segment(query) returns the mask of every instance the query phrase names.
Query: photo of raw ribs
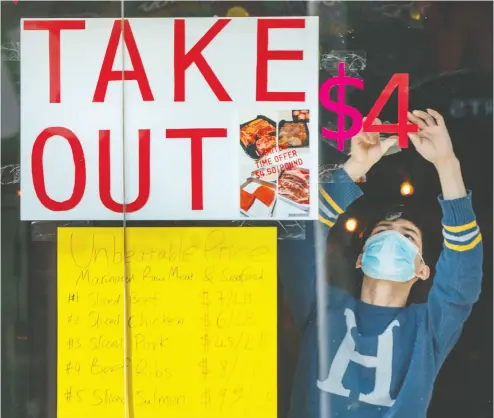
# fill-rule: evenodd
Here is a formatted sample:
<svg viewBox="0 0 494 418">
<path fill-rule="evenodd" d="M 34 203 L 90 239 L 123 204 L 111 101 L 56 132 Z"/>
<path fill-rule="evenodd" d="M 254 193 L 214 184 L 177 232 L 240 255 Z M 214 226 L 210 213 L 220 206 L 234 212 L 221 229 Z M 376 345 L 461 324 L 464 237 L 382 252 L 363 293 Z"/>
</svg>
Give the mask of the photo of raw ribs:
<svg viewBox="0 0 494 418">
<path fill-rule="evenodd" d="M 285 170 L 280 177 L 278 183 L 278 195 L 298 204 L 308 205 L 310 201 L 309 174 L 309 170 L 305 169 L 291 169 L 289 170 Z"/>
<path fill-rule="evenodd" d="M 276 145 L 276 137 L 274 136 L 266 135 L 259 138 L 256 143 L 256 149 L 260 157 L 264 155 L 269 153 Z"/>
<path fill-rule="evenodd" d="M 302 147 L 307 145 L 308 141 L 308 132 L 307 125 L 303 122 L 281 122 L 278 135 L 279 147 Z"/>
<path fill-rule="evenodd" d="M 263 116 L 259 115 L 256 119 L 245 123 L 240 126 L 240 142 L 245 152 L 252 158 L 257 159 L 270 152 L 276 145 L 276 127 L 274 122 Z"/>
</svg>

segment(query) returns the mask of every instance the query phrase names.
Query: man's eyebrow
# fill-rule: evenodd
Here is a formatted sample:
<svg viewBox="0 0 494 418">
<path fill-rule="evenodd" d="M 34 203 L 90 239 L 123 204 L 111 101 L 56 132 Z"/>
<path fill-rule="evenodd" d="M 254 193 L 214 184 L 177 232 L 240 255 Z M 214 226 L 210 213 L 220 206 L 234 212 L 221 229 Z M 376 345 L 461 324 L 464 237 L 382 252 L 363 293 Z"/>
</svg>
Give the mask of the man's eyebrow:
<svg viewBox="0 0 494 418">
<path fill-rule="evenodd" d="M 392 222 L 387 221 L 383 221 L 376 225 L 377 226 L 373 229 L 379 229 L 377 228 L 391 226 L 392 224 Z"/>
<path fill-rule="evenodd" d="M 406 231 L 413 234 L 418 238 L 420 237 L 419 232 L 415 229 L 409 227 L 403 226 L 401 228 Z"/>
<path fill-rule="evenodd" d="M 409 233 L 413 234 L 416 239 L 418 239 L 420 238 L 420 234 L 416 229 L 405 226 L 400 226 L 400 230 L 401 229 Z M 386 221 L 382 221 L 374 228 L 374 232 L 375 231 L 382 227 L 387 227 L 392 225 L 393 223 L 394 222 Z"/>
</svg>

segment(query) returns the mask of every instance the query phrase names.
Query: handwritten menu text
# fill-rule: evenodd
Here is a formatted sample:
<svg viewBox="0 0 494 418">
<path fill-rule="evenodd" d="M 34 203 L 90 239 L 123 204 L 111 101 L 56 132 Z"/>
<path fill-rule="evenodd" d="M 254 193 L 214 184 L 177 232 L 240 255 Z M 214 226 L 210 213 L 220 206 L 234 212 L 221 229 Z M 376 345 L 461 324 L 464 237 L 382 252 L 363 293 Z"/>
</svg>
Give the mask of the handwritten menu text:
<svg viewBox="0 0 494 418">
<path fill-rule="evenodd" d="M 126 408 L 132 418 L 155 418 L 161 416 L 173 418 L 275 418 L 277 414 L 277 296 L 276 273 L 276 228 L 125 228 L 82 228 L 59 228 L 58 237 L 58 418 L 122 418 Z"/>
</svg>

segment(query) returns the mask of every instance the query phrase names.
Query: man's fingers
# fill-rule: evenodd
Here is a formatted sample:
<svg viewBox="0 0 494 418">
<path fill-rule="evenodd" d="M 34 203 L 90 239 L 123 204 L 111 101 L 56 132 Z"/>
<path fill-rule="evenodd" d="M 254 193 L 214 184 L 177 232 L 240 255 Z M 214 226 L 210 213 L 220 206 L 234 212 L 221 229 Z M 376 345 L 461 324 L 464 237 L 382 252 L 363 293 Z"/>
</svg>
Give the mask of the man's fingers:
<svg viewBox="0 0 494 418">
<path fill-rule="evenodd" d="M 444 119 L 440 113 L 432 109 L 427 109 L 427 111 L 435 120 L 438 126 L 444 126 Z"/>
<path fill-rule="evenodd" d="M 374 145 L 376 144 L 380 141 L 379 138 L 379 133 L 377 132 L 364 132 L 364 128 L 362 124 L 362 126 L 361 130 L 358 135 L 361 136 L 363 142 L 364 142 L 370 145 Z M 379 118 L 375 118 L 373 124 L 371 125 L 381 125 L 382 123 L 380 119 Z M 368 117 L 363 117 L 363 124 L 364 124 L 367 118 Z"/>
<path fill-rule="evenodd" d="M 358 134 L 352 138 L 351 142 L 351 146 L 354 147 L 359 147 L 363 145 L 361 144 L 365 144 L 367 143 L 366 138 L 366 134 L 364 133 L 360 133 Z"/>
<path fill-rule="evenodd" d="M 366 134 L 364 141 L 368 144 L 373 145 L 377 143 L 378 138 L 376 138 L 376 135 L 372 134 Z"/>
<path fill-rule="evenodd" d="M 364 132 L 361 130 L 360 132 L 356 134 L 353 138 L 354 141 L 358 143 L 363 142 L 367 142 L 368 134 Z"/>
<path fill-rule="evenodd" d="M 413 110 L 413 115 L 420 117 L 425 122 L 427 126 L 436 126 L 436 123 L 433 117 L 427 113 L 422 111 L 417 110 Z"/>
<path fill-rule="evenodd" d="M 420 130 L 419 132 L 415 133 L 419 138 L 424 139 L 430 139 L 431 137 L 431 132 L 428 131 L 428 129 L 423 129 L 425 130 Z"/>
<path fill-rule="evenodd" d="M 366 135 L 366 133 L 364 131 L 364 125 L 363 127 L 365 120 L 368 118 L 364 117 L 363 117 L 362 121 L 363 121 L 362 125 L 360 129 L 360 130 L 356 136 L 362 135 L 362 134 Z"/>
<path fill-rule="evenodd" d="M 378 125 L 382 124 L 382 122 L 379 118 L 375 118 L 373 124 L 374 125 Z M 366 116 L 362 118 L 362 122 L 364 123 L 368 117 Z"/>
<path fill-rule="evenodd" d="M 419 135 L 411 133 L 408 134 L 409 138 L 416 149 L 420 148 L 421 144 L 422 144 L 422 140 Z"/>
<path fill-rule="evenodd" d="M 413 123 L 417 125 L 418 125 L 419 129 L 424 129 L 428 126 L 427 125 L 422 119 L 415 115 L 410 112 L 408 112 L 408 120 Z"/>
</svg>

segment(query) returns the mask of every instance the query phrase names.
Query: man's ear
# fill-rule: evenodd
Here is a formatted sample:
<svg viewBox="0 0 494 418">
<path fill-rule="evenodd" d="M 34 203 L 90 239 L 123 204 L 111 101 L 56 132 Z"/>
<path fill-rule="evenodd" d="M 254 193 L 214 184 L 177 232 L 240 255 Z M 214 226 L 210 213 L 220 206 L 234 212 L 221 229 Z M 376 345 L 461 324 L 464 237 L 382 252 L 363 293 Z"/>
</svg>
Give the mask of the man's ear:
<svg viewBox="0 0 494 418">
<path fill-rule="evenodd" d="M 361 268 L 362 266 L 362 254 L 363 253 L 359 254 L 358 259 L 357 257 L 355 268 Z"/>
<path fill-rule="evenodd" d="M 429 279 L 430 275 L 430 269 L 427 265 L 423 264 L 421 270 L 418 272 L 417 277 L 421 280 L 425 280 Z"/>
</svg>

